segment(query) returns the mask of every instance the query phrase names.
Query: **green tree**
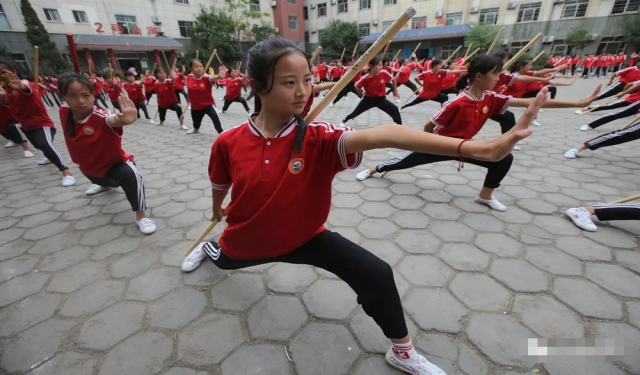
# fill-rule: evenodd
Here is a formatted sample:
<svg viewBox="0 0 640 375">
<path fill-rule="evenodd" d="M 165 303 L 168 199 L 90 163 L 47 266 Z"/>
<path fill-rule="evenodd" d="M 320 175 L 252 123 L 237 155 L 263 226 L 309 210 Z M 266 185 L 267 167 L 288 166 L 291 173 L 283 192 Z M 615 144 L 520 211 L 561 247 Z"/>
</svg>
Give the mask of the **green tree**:
<svg viewBox="0 0 640 375">
<path fill-rule="evenodd" d="M 578 52 L 582 53 L 583 49 L 588 45 L 592 43 L 593 39 L 592 39 L 588 30 L 582 29 L 575 29 L 566 35 L 565 42 L 569 45 L 574 45 L 575 47 L 574 52 Z"/>
<path fill-rule="evenodd" d="M 346 22 L 339 20 L 333 20 L 328 23 L 319 43 L 323 49 L 323 53 L 333 59 L 339 59 L 344 47 L 349 52 L 345 52 L 345 57 L 350 55 L 353 48 L 360 38 L 359 28 L 356 22 Z"/>
<path fill-rule="evenodd" d="M 57 73 L 67 69 L 67 65 L 63 59 L 54 42 L 52 42 L 46 29 L 38 17 L 28 0 L 20 0 L 20 6 L 23 17 L 24 23 L 27 29 L 27 38 L 31 45 L 39 47 L 39 60 L 42 66 L 45 67 L 47 72 L 53 71 L 53 73 Z"/>
<path fill-rule="evenodd" d="M 635 15 L 626 16 L 622 22 L 625 41 L 628 44 L 634 46 L 636 50 L 640 48 L 640 13 L 636 13 Z"/>
<path fill-rule="evenodd" d="M 260 24 L 254 24 L 251 29 L 251 30 L 247 32 L 247 36 L 250 41 L 254 41 L 257 43 L 275 36 L 280 35 L 277 29 L 267 22 L 261 21 Z"/>
<path fill-rule="evenodd" d="M 464 46 L 468 47 L 472 44 L 472 49 L 470 53 L 476 48 L 485 49 L 485 50 L 490 47 L 498 32 L 498 31 L 495 27 L 480 23 L 481 24 L 471 24 L 471 30 L 465 35 L 464 42 Z M 500 46 L 495 46 L 494 51 L 500 48 Z"/>
<path fill-rule="evenodd" d="M 237 41 L 234 37 L 236 30 L 234 20 L 229 14 L 212 6 L 208 9 L 202 7 L 196 17 L 193 28 L 191 30 L 191 42 L 187 49 L 185 60 L 195 58 L 198 49 L 200 59 L 206 63 L 213 49 L 217 49 L 217 52 L 223 62 L 227 63 L 239 60 L 241 56 L 241 50 Z M 217 60 L 215 57 L 211 65 L 214 65 Z"/>
<path fill-rule="evenodd" d="M 241 51 L 241 41 L 243 36 L 251 40 L 253 32 L 250 27 L 252 22 L 262 21 L 262 17 L 269 16 L 269 13 L 263 13 L 259 11 L 251 9 L 249 0 L 226 0 L 226 10 L 233 21 L 235 32 L 235 38 L 239 48 Z"/>
</svg>

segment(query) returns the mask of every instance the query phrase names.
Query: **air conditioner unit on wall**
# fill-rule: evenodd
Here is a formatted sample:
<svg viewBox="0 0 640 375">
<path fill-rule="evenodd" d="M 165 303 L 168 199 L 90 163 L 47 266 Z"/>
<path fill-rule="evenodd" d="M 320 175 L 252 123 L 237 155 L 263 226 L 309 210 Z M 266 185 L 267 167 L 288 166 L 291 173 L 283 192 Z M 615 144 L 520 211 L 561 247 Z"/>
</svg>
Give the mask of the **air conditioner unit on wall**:
<svg viewBox="0 0 640 375">
<path fill-rule="evenodd" d="M 561 4 L 565 2 L 565 0 L 554 0 L 554 4 Z"/>
<path fill-rule="evenodd" d="M 542 40 L 542 43 L 553 43 L 555 38 L 554 36 L 544 36 Z"/>
<path fill-rule="evenodd" d="M 598 34 L 596 33 L 591 33 L 587 35 L 590 40 L 596 40 L 598 38 Z"/>
<path fill-rule="evenodd" d="M 336 5 L 336 0 L 331 0 L 331 5 Z"/>
<path fill-rule="evenodd" d="M 276 1 L 271 1 L 271 7 L 276 7 L 277 5 Z"/>
<path fill-rule="evenodd" d="M 311 9 L 316 9 L 316 4 L 311 4 Z"/>
<path fill-rule="evenodd" d="M 378 19 L 374 19 L 372 22 L 372 23 L 373 26 L 377 26 L 379 24 L 379 20 Z"/>
<path fill-rule="evenodd" d="M 509 1 L 507 5 L 507 9 L 516 9 L 518 5 L 519 4 L 515 1 Z"/>
<path fill-rule="evenodd" d="M 311 33 L 317 33 L 317 27 L 316 29 L 315 27 L 311 29 Z"/>
<path fill-rule="evenodd" d="M 437 12 L 436 10 L 435 17 L 438 18 L 442 18 L 444 16 L 444 12 L 442 10 L 438 10 Z"/>
<path fill-rule="evenodd" d="M 508 45 L 509 41 L 509 39 L 500 39 L 499 42 L 500 45 L 504 46 Z"/>
<path fill-rule="evenodd" d="M 472 14 L 478 13 L 479 11 L 479 7 L 471 7 L 469 12 Z"/>
<path fill-rule="evenodd" d="M 157 25 L 162 23 L 161 19 L 160 18 L 160 17 L 155 16 L 153 17 L 152 18 L 152 22 Z"/>
</svg>

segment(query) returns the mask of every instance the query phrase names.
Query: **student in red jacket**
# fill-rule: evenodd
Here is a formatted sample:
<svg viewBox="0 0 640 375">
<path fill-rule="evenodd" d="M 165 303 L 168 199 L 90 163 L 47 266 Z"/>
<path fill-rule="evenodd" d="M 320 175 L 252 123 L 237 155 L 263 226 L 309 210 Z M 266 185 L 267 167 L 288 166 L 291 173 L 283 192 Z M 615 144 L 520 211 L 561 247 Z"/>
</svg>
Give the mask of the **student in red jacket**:
<svg viewBox="0 0 640 375">
<path fill-rule="evenodd" d="M 623 52 L 619 52 L 617 56 L 615 56 L 615 66 L 614 71 L 616 72 L 623 69 L 625 61 L 627 60 L 627 55 Z"/>
<path fill-rule="evenodd" d="M 577 54 L 573 56 L 570 61 L 571 67 L 571 75 L 575 75 L 575 73 L 580 64 L 581 60 L 581 59 L 580 55 L 577 55 Z"/>
<path fill-rule="evenodd" d="M 347 94 L 350 92 L 356 94 L 359 100 L 362 98 L 362 94 L 360 90 L 356 89 L 355 85 L 362 76 L 362 71 L 359 71 L 354 77 L 341 91 L 335 98 L 333 102 L 329 106 L 332 107 L 342 98 L 348 99 Z M 352 58 L 349 62 L 349 67 L 346 68 L 344 74 L 350 69 L 352 69 L 356 62 L 356 58 Z"/>
<path fill-rule="evenodd" d="M 607 85 L 607 89 L 600 93 L 598 100 L 613 96 L 623 91 L 625 85 L 632 83 L 636 81 L 640 80 L 640 59 L 635 66 L 624 69 L 612 74 L 610 79 Z M 617 83 L 613 85 L 613 82 L 616 77 L 620 77 Z"/>
<path fill-rule="evenodd" d="M 395 77 L 397 87 L 403 85 L 410 89 L 412 93 L 417 91 L 417 87 L 414 83 L 410 81 L 410 77 L 411 73 L 414 69 L 416 64 L 414 62 L 415 56 L 413 56 L 411 60 L 402 58 L 400 61 L 400 65 L 398 69 L 394 69 L 394 72 L 397 73 Z M 395 103 L 401 103 L 400 97 L 395 97 L 394 100 Z M 392 92 L 396 92 L 390 87 L 385 94 L 387 95 Z"/>
<path fill-rule="evenodd" d="M 174 85 L 177 73 L 173 72 L 173 76 L 169 79 L 167 79 L 166 72 L 161 68 L 157 68 L 155 72 L 155 92 L 157 97 L 158 111 L 160 118 L 159 125 L 163 125 L 166 118 L 166 112 L 169 110 L 176 112 L 180 125 L 180 129 L 186 130 L 188 129 L 184 124 L 184 120 L 182 116 L 183 112 L 180 106 L 178 98 L 175 93 L 175 89 Z"/>
<path fill-rule="evenodd" d="M 10 141 L 3 147 L 9 148 L 19 144 L 22 146 L 24 157 L 29 158 L 35 155 L 29 150 L 27 141 L 23 138 L 19 129 L 20 125 L 18 120 L 13 115 L 8 105 L 0 103 L 0 135 Z"/>
<path fill-rule="evenodd" d="M 408 103 L 400 108 L 403 109 L 419 104 L 426 101 L 432 100 L 437 102 L 441 105 L 448 100 L 448 96 L 441 92 L 442 83 L 447 76 L 465 72 L 461 70 L 459 71 L 442 69 L 443 65 L 443 61 L 436 57 L 433 61 L 431 69 L 426 71 L 415 77 L 415 80 L 422 88 L 419 94 L 412 102 Z"/>
<path fill-rule="evenodd" d="M 138 112 L 138 118 L 140 118 L 140 110 L 142 110 L 146 118 L 151 124 L 155 124 L 154 120 L 150 118 L 145 101 L 145 96 L 143 92 L 143 82 L 135 80 L 135 75 L 133 72 L 128 71 L 125 73 L 126 81 L 123 85 L 123 87 L 127 94 L 129 98 L 135 105 Z M 142 81 L 146 80 L 145 79 L 145 75 L 141 73 L 140 77 Z"/>
<path fill-rule="evenodd" d="M 223 132 L 222 124 L 215 108 L 215 101 L 212 94 L 212 86 L 215 81 L 225 76 L 226 70 L 225 66 L 220 66 L 218 75 L 210 75 L 205 72 L 204 66 L 201 61 L 197 59 L 193 59 L 190 63 L 191 71 L 187 78 L 187 86 L 189 94 L 189 101 L 191 109 L 191 113 L 194 128 L 188 131 L 187 134 L 198 134 L 202 120 L 205 115 L 209 116 L 213 123 L 216 130 L 219 134 Z"/>
<path fill-rule="evenodd" d="M 323 83 L 328 82 L 328 72 L 329 68 L 324 60 L 321 60 L 320 64 L 317 67 L 318 76 L 319 80 L 319 83 Z"/>
<path fill-rule="evenodd" d="M 122 127 L 134 123 L 137 118 L 135 105 L 131 100 L 121 95 L 118 99 L 121 113 L 114 115 L 93 105 L 94 101 L 91 82 L 78 74 L 64 74 L 59 77 L 59 92 L 66 104 L 60 108 L 60 118 L 67 147 L 72 160 L 76 163 L 83 174 L 91 181 L 92 185 L 84 194 L 93 195 L 114 187 L 122 187 L 136 217 L 136 223 L 143 234 L 150 234 L 156 231 L 156 224 L 146 216 L 145 190 L 141 175 L 136 166 L 133 155 L 127 154 L 121 146 Z"/>
<path fill-rule="evenodd" d="M 180 94 L 182 94 L 187 102 L 188 104 L 188 95 L 184 89 L 186 81 L 184 74 L 185 70 L 185 66 L 182 66 L 182 71 L 179 71 L 177 67 L 174 68 L 174 72 L 176 73 L 176 77 L 174 81 L 174 92 L 178 100 L 178 104 L 181 104 Z"/>
<path fill-rule="evenodd" d="M 121 111 L 119 104 L 118 98 L 122 95 L 122 87 L 116 80 L 113 76 L 108 76 L 105 80 L 105 85 L 104 89 L 106 92 L 110 102 L 112 103 L 114 109 Z"/>
<path fill-rule="evenodd" d="M 231 103 L 236 102 L 241 103 L 245 109 L 246 113 L 251 113 L 246 100 L 242 96 L 243 76 L 235 69 L 231 69 L 230 72 L 229 77 L 227 80 L 227 90 L 224 97 L 224 103 L 222 113 L 226 112 L 231 104 Z"/>
<path fill-rule="evenodd" d="M 154 75 L 149 70 L 145 70 L 142 75 L 141 78 L 143 83 L 147 104 L 149 104 L 150 100 L 150 99 L 155 92 L 155 83 L 156 79 Z"/>
<path fill-rule="evenodd" d="M 592 75 L 595 63 L 595 56 L 593 55 L 585 55 L 582 62 L 583 68 L 581 77 L 585 79 L 587 79 Z"/>
</svg>

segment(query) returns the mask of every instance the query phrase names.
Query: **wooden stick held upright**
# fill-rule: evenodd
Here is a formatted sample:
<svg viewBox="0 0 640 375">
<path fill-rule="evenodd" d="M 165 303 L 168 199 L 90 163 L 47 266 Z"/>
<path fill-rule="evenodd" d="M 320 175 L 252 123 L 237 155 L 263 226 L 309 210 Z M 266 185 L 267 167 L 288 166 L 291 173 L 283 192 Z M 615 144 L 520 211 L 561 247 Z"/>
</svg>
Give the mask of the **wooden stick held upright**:
<svg viewBox="0 0 640 375">
<path fill-rule="evenodd" d="M 359 43 L 358 41 L 355 46 L 352 54 L 352 58 L 356 58 L 355 57 Z"/>
<path fill-rule="evenodd" d="M 382 53 L 382 57 L 383 59 L 385 55 L 386 55 L 388 50 L 391 43 L 392 42 L 388 42 L 385 47 L 385 48 Z"/>
<path fill-rule="evenodd" d="M 199 50 L 196 50 L 196 59 L 199 59 Z"/>
<path fill-rule="evenodd" d="M 473 45 L 473 43 L 470 43 L 470 44 L 464 56 L 465 56 L 465 58 L 468 56 L 471 49 Z"/>
<path fill-rule="evenodd" d="M 498 41 L 502 35 L 505 29 L 503 26 L 497 34 L 489 48 L 486 53 L 488 56 L 491 53 Z"/>
<path fill-rule="evenodd" d="M 346 47 L 344 47 L 339 61 L 342 61 L 343 60 L 346 49 Z"/>
<path fill-rule="evenodd" d="M 399 55 L 402 51 L 402 49 L 400 49 L 396 54 L 392 60 L 390 61 L 392 62 L 396 60 L 397 60 L 397 59 Z"/>
<path fill-rule="evenodd" d="M 545 52 L 543 49 L 532 61 L 532 63 L 536 63 L 534 62 L 537 61 Z"/>
<path fill-rule="evenodd" d="M 316 50 L 311 58 L 309 62 L 311 66 L 314 63 L 322 48 L 321 46 L 318 46 Z"/>
<path fill-rule="evenodd" d="M 460 65 L 463 65 L 475 55 L 479 50 L 479 48 L 476 48 L 470 55 L 466 56 L 464 60 L 462 61 Z"/>
<path fill-rule="evenodd" d="M 420 41 L 414 50 L 411 55 L 411 57 L 413 57 L 421 45 L 421 43 Z"/>
<path fill-rule="evenodd" d="M 445 66 L 450 62 L 463 46 L 461 45 L 444 61 L 443 66 Z"/>
<path fill-rule="evenodd" d="M 165 51 L 162 51 L 162 54 L 164 58 L 167 69 L 169 69 L 170 66 L 168 60 L 166 56 Z M 168 75 L 171 72 L 167 72 Z"/>
<path fill-rule="evenodd" d="M 506 70 L 514 63 L 532 47 L 537 41 L 543 37 L 543 33 L 540 33 L 537 35 L 526 45 L 511 59 L 503 66 L 503 69 Z"/>
<path fill-rule="evenodd" d="M 39 48 L 38 46 L 34 46 L 34 69 L 33 71 L 34 75 L 34 79 L 35 89 L 38 90 L 38 83 L 39 77 L 38 73 L 39 67 Z"/>
</svg>

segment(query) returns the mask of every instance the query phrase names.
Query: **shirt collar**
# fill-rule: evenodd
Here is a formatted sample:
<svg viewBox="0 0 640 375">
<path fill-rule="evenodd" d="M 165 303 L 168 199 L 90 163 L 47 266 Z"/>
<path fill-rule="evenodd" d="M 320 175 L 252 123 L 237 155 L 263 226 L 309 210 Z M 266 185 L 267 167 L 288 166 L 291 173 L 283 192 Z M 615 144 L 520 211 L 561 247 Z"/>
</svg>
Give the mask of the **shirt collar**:
<svg viewBox="0 0 640 375">
<path fill-rule="evenodd" d="M 79 124 L 85 124 L 89 119 L 95 112 L 96 111 L 96 107 L 95 104 L 92 108 L 92 112 L 84 119 L 80 121 L 77 121 L 74 116 L 74 119 Z"/>
<path fill-rule="evenodd" d="M 298 124 L 294 116 L 273 138 L 284 137 L 290 134 Z M 253 121 L 254 116 L 255 118 L 260 113 L 254 113 L 250 115 L 248 122 L 249 126 L 249 130 L 255 135 L 259 137 L 266 138 L 261 132 Z"/>
<path fill-rule="evenodd" d="M 483 100 L 485 95 L 484 91 L 479 99 L 475 99 L 468 91 L 468 89 L 464 89 L 466 90 L 463 90 L 462 95 L 464 95 L 469 99 L 475 102 L 478 102 Z"/>
</svg>

